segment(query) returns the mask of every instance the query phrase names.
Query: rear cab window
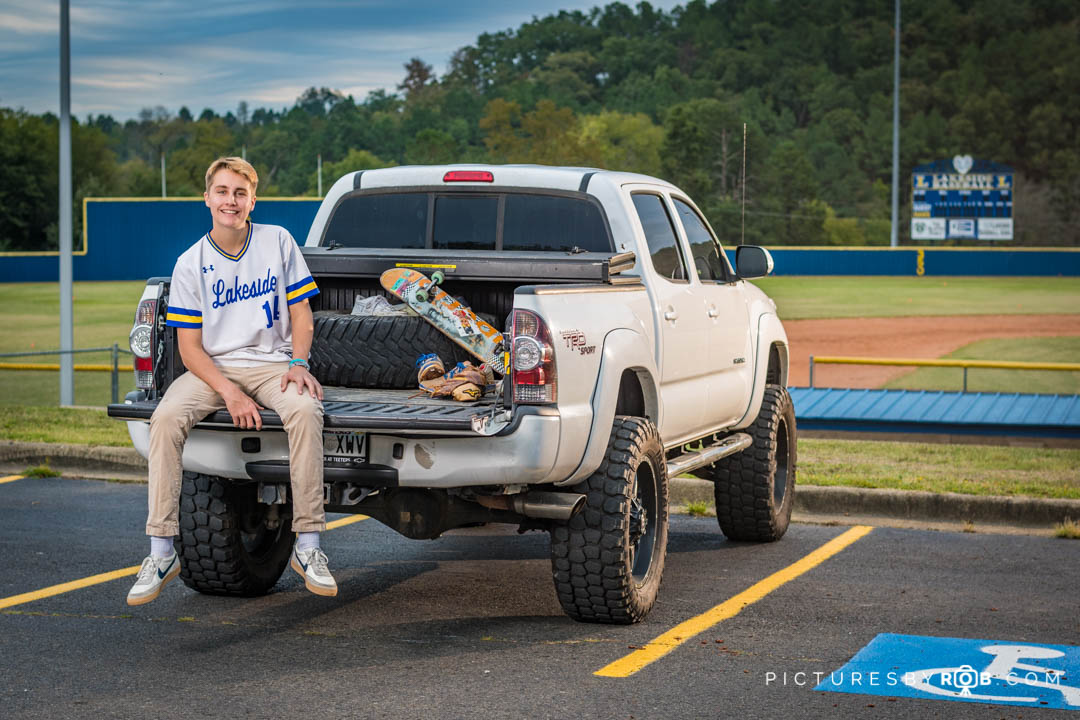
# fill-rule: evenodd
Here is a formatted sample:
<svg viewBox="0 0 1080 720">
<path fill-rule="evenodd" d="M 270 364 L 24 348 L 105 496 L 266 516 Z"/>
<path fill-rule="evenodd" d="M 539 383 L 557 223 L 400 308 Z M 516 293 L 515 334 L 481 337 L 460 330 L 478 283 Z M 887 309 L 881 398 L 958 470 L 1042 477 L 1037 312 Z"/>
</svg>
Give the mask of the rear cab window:
<svg viewBox="0 0 1080 720">
<path fill-rule="evenodd" d="M 335 207 L 320 242 L 320 246 L 453 250 L 493 250 L 539 252 L 613 252 L 613 244 L 606 216 L 595 198 L 584 195 L 525 192 L 453 192 L 441 189 L 435 190 L 354 193 L 343 197 Z"/>
</svg>

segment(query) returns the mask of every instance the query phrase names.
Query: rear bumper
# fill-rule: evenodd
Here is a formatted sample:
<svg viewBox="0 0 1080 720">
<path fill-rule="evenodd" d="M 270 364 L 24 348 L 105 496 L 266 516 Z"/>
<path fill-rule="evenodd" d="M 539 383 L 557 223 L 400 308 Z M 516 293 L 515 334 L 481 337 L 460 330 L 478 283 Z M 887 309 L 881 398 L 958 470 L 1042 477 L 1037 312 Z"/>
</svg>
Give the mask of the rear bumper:
<svg viewBox="0 0 1080 720">
<path fill-rule="evenodd" d="M 561 419 L 554 409 L 525 408 L 510 426 L 497 435 L 448 436 L 410 435 L 373 430 L 368 433 L 368 463 L 396 470 L 398 487 L 440 488 L 539 483 L 549 479 L 558 455 Z M 226 427 L 208 427 L 200 425 L 192 430 L 184 449 L 183 466 L 185 470 L 250 481 L 246 466 L 250 462 L 289 461 L 287 436 L 280 426 L 256 432 Z M 146 458 L 149 445 L 149 423 L 145 421 L 128 421 L 127 426 L 135 449 Z M 259 438 L 259 450 L 245 453 L 241 442 L 246 438 Z M 335 429 L 328 423 L 326 430 Z"/>
</svg>

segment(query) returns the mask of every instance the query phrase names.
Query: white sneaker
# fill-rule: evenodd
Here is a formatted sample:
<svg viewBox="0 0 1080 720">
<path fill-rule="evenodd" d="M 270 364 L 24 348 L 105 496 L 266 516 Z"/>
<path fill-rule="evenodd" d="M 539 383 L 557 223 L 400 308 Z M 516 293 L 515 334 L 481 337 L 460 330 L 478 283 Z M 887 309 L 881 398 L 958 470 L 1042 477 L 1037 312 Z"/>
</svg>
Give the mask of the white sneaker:
<svg viewBox="0 0 1080 720">
<path fill-rule="evenodd" d="M 328 568 L 326 554 L 319 547 L 299 551 L 295 546 L 290 561 L 290 566 L 304 578 L 306 587 L 310 592 L 324 596 L 336 596 L 338 591 L 337 585 Z"/>
<path fill-rule="evenodd" d="M 178 556 L 174 551 L 170 557 L 162 559 L 156 558 L 152 555 L 145 558 L 139 571 L 136 582 L 127 595 L 127 605 L 139 605 L 148 603 L 156 599 L 160 593 L 163 586 L 178 575 L 181 568 Z"/>
</svg>

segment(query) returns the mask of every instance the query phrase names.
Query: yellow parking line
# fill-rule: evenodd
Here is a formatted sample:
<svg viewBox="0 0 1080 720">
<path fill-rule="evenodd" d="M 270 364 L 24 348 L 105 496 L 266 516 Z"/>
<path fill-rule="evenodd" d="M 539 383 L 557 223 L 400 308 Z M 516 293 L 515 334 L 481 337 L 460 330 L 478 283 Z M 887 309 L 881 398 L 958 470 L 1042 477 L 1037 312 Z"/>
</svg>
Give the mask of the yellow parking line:
<svg viewBox="0 0 1080 720">
<path fill-rule="evenodd" d="M 5 598 L 0 599 L 0 610 L 22 604 L 84 588 L 137 574 L 141 566 L 137 565 L 76 580 Z M 327 523 L 327 531 L 367 519 L 365 515 L 354 515 Z"/>
<path fill-rule="evenodd" d="M 332 530 L 367 519 L 368 519 L 368 516 L 360 514 L 340 519 L 327 523 L 326 528 L 328 530 Z"/>
<path fill-rule="evenodd" d="M 0 484 L 11 482 L 22 479 L 26 476 L 20 475 L 11 475 L 9 476 L 0 477 Z"/>
<path fill-rule="evenodd" d="M 803 574 L 871 532 L 871 526 L 855 526 L 789 566 L 773 574 L 740 593 L 700 615 L 685 621 L 659 636 L 643 647 L 596 671 L 594 675 L 604 677 L 628 677 L 674 650 L 680 645 L 724 620 L 737 615 L 741 610 L 764 597 L 777 588 Z"/>
<path fill-rule="evenodd" d="M 126 568 L 92 576 L 78 580 L 52 586 L 31 592 L 0 599 L 0 609 L 6 608 L 57 595 L 124 577 L 131 576 L 138 573 L 141 566 L 137 565 Z"/>
</svg>

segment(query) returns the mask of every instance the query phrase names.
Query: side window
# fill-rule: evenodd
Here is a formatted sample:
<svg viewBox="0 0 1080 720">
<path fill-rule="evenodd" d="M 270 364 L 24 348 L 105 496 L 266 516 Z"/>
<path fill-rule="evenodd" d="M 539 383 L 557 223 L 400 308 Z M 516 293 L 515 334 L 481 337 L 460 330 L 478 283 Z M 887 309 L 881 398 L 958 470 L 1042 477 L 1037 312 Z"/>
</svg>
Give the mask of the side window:
<svg viewBox="0 0 1080 720">
<path fill-rule="evenodd" d="M 686 203 L 676 198 L 672 198 L 688 239 L 693 263 L 699 278 L 704 281 L 727 282 L 729 277 L 726 261 L 722 256 L 720 245 L 713 237 L 708 228 L 697 213 Z"/>
<path fill-rule="evenodd" d="M 688 277 L 685 262 L 669 215 L 660 196 L 644 193 L 631 195 L 644 231 L 653 267 L 657 274 L 666 279 L 686 282 Z"/>
</svg>

